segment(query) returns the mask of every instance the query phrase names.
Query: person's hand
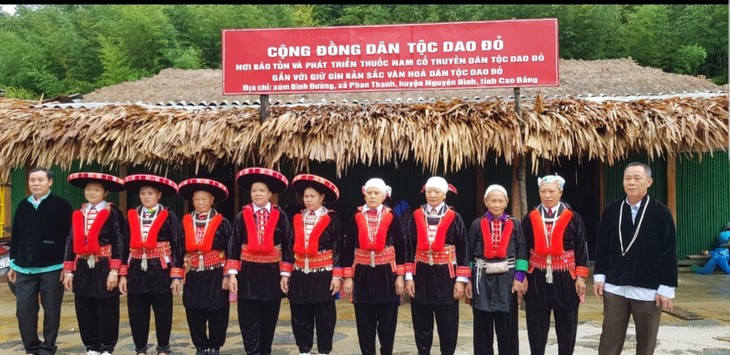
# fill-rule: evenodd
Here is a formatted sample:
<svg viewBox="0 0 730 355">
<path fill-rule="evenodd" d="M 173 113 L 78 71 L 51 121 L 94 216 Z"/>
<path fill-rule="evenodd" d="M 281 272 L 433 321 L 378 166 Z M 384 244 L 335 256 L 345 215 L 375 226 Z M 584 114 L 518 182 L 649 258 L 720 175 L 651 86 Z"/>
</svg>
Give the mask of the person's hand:
<svg viewBox="0 0 730 355">
<path fill-rule="evenodd" d="M 177 278 L 173 278 L 171 282 L 171 286 L 170 287 L 173 292 L 173 294 L 177 295 L 181 293 L 182 289 L 181 280 Z"/>
<path fill-rule="evenodd" d="M 523 281 L 524 290 L 523 291 L 525 295 L 528 291 L 528 280 L 526 276 L 525 279 Z"/>
<path fill-rule="evenodd" d="M 598 297 L 602 299 L 603 298 L 604 290 L 604 283 L 602 282 L 595 282 L 593 288 L 594 294 Z"/>
<path fill-rule="evenodd" d="M 114 289 L 118 285 L 119 279 L 118 271 L 116 270 L 111 270 L 108 276 L 107 275 L 106 286 L 107 291 L 110 291 Z"/>
<path fill-rule="evenodd" d="M 473 285 L 471 279 L 470 279 L 467 284 L 465 290 L 466 298 L 468 299 L 472 299 L 473 297 Z"/>
<path fill-rule="evenodd" d="M 74 275 L 71 273 L 62 272 L 63 278 L 62 282 L 65 289 L 69 291 L 73 291 L 73 279 Z"/>
<path fill-rule="evenodd" d="M 127 289 L 127 277 L 125 276 L 120 276 L 119 279 L 118 285 L 120 293 L 125 294 L 127 294 L 128 290 Z"/>
<path fill-rule="evenodd" d="M 657 293 L 655 296 L 656 304 L 657 307 L 661 306 L 663 311 L 672 311 L 673 309 L 673 304 L 672 299 L 661 295 Z"/>
<path fill-rule="evenodd" d="M 229 274 L 228 279 L 229 279 L 228 283 L 229 291 L 237 295 L 238 289 L 237 275 L 233 274 Z"/>
<path fill-rule="evenodd" d="M 586 287 L 585 280 L 583 277 L 578 276 L 576 279 L 575 285 L 575 289 L 578 296 L 580 300 L 580 302 L 584 302 L 585 300 Z"/>
<path fill-rule="evenodd" d="M 222 282 L 221 290 L 228 290 L 229 288 L 229 278 L 231 277 L 225 276 L 224 275 Z"/>
<path fill-rule="evenodd" d="M 7 274 L 8 280 L 9 282 L 14 283 L 16 282 L 16 272 L 11 268 L 10 268 Z"/>
<path fill-rule="evenodd" d="M 349 277 L 345 279 L 344 285 L 343 287 L 345 296 L 348 296 L 352 294 L 354 285 L 354 282 L 352 278 Z"/>
<path fill-rule="evenodd" d="M 334 296 L 340 289 L 342 281 L 341 278 L 337 277 L 333 277 L 331 281 L 330 286 L 331 295 Z"/>
<path fill-rule="evenodd" d="M 511 292 L 516 294 L 517 300 L 517 305 L 521 305 L 523 300 L 525 287 L 525 283 L 521 282 L 517 280 L 513 280 L 513 284 L 512 287 Z"/>
<path fill-rule="evenodd" d="M 456 301 L 457 300 L 461 299 L 464 295 L 465 291 L 465 283 L 457 281 L 454 285 L 453 293 L 453 297 Z"/>
<path fill-rule="evenodd" d="M 398 296 L 402 296 L 405 288 L 404 277 L 403 275 L 398 275 L 395 280 L 395 287 L 396 293 Z"/>
<path fill-rule="evenodd" d="M 412 280 L 406 280 L 405 283 L 405 289 L 407 294 L 412 298 L 416 297 L 415 296 L 415 282 Z"/>
<path fill-rule="evenodd" d="M 287 276 L 281 276 L 280 283 L 280 287 L 281 291 L 285 294 L 287 294 L 289 289 L 289 277 Z"/>
</svg>

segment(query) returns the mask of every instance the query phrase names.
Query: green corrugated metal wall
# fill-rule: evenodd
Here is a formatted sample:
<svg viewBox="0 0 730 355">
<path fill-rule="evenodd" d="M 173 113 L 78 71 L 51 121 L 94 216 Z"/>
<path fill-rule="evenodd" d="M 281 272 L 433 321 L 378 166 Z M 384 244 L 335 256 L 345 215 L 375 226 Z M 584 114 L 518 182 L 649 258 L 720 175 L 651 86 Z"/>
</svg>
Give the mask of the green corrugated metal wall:
<svg viewBox="0 0 730 355">
<path fill-rule="evenodd" d="M 69 170 L 64 170 L 57 166 L 53 166 L 49 169 L 54 173 L 54 180 L 50 190 L 55 194 L 67 199 L 73 208 L 78 208 L 82 203 L 86 201 L 83 194 L 83 190 L 67 183 L 67 176 L 75 172 L 86 171 L 92 171 L 113 174 L 117 174 L 116 169 L 109 169 L 97 164 L 83 165 L 73 164 Z M 14 215 L 17 205 L 22 199 L 27 198 L 26 192 L 27 180 L 24 169 L 16 169 L 11 174 L 12 194 L 12 215 Z M 110 192 L 108 196 L 107 201 L 117 204 L 119 200 L 118 193 Z"/>
<path fill-rule="evenodd" d="M 687 255 L 699 254 L 701 250 L 712 249 L 718 233 L 730 220 L 730 163 L 727 152 L 715 152 L 712 156 L 708 153 L 702 155 L 701 160 L 695 156 L 691 158 L 679 156 L 676 163 L 677 237 L 677 260 L 685 260 Z M 605 167 L 605 198 L 606 204 L 625 195 L 621 182 L 625 165 L 633 161 L 647 162 L 646 155 L 633 155 L 628 159 L 618 162 L 611 167 Z M 667 200 L 667 187 L 666 170 L 667 164 L 665 160 L 655 160 L 648 163 L 652 170 L 653 185 L 648 189 L 651 197 L 666 204 Z"/>
<path fill-rule="evenodd" d="M 118 169 L 112 169 L 96 164 L 85 165 L 73 164 L 69 170 L 64 170 L 57 166 L 50 167 L 54 174 L 54 182 L 51 189 L 54 193 L 65 198 L 69 201 L 73 208 L 78 208 L 85 200 L 83 194 L 83 190 L 67 183 L 67 176 L 75 172 L 86 171 L 91 171 L 118 175 Z M 12 216 L 14 216 L 17 205 L 21 200 L 27 197 L 25 190 L 27 183 L 24 169 L 16 169 L 11 174 L 11 179 L 12 189 L 11 193 L 12 199 Z M 184 201 L 175 195 L 170 197 L 163 197 L 161 203 L 171 208 L 176 214 L 181 215 L 184 208 Z M 183 180 L 182 175 L 178 172 L 171 169 L 167 176 L 177 183 Z M 139 204 L 139 197 L 133 194 L 128 194 L 128 207 L 130 208 Z M 134 167 L 128 169 L 128 175 L 139 173 L 152 173 L 147 169 Z M 119 193 L 114 192 L 110 192 L 108 196 L 107 201 L 119 204 Z"/>
<path fill-rule="evenodd" d="M 677 236 L 678 256 L 680 260 L 685 259 L 687 255 L 699 254 L 700 250 L 710 250 L 714 248 L 718 234 L 730 220 L 730 162 L 728 154 L 724 152 L 715 152 L 711 157 L 709 153 L 703 155 L 702 160 L 681 158 L 677 158 Z"/>
<path fill-rule="evenodd" d="M 648 190 L 649 196 L 665 204 L 667 203 L 667 188 L 666 169 L 667 165 L 665 160 L 656 159 L 653 161 L 649 162 L 646 155 L 639 155 L 635 154 L 626 159 L 618 161 L 612 166 L 606 166 L 604 171 L 605 181 L 604 188 L 605 198 L 605 203 L 607 204 L 614 200 L 625 197 L 625 193 L 623 187 L 623 171 L 626 165 L 632 162 L 638 162 L 646 164 L 651 168 L 653 183 Z"/>
</svg>

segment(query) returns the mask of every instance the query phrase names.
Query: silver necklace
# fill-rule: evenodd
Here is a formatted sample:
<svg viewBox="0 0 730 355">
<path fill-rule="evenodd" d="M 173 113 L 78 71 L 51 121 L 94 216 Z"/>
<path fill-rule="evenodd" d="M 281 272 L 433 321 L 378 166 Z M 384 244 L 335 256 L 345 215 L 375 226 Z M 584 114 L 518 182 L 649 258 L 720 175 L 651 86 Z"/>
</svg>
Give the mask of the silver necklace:
<svg viewBox="0 0 730 355">
<path fill-rule="evenodd" d="M 647 194 L 647 199 L 646 204 L 647 204 L 642 212 L 639 222 L 637 225 L 633 236 L 628 247 L 624 250 L 623 240 L 622 236 L 621 225 L 623 213 L 623 205 L 626 203 L 625 198 L 622 202 L 618 223 L 618 228 L 620 244 L 622 256 L 625 256 L 630 249 L 633 245 L 638 236 L 639 231 L 643 221 L 645 213 L 648 207 L 649 200 L 649 196 Z"/>
</svg>

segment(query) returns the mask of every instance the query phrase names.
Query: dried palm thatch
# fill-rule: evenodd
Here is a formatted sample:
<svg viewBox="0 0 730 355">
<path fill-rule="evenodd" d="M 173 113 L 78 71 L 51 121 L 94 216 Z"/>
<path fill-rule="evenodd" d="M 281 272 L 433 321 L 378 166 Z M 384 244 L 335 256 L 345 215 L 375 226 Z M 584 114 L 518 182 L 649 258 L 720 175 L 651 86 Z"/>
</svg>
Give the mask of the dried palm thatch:
<svg viewBox="0 0 730 355">
<path fill-rule="evenodd" d="M 719 86 L 703 78 L 693 76 L 665 73 L 661 69 L 639 66 L 631 58 L 588 61 L 561 59 L 559 63 L 560 86 L 552 87 L 522 88 L 520 93 L 528 97 L 540 95 L 545 97 L 570 95 L 575 96 L 602 95 L 613 96 L 697 91 L 704 92 L 728 92 L 727 86 Z M 197 102 L 248 101 L 253 102 L 259 99 L 259 95 L 224 96 L 221 89 L 223 79 L 221 70 L 211 69 L 188 70 L 176 69 L 165 69 L 153 77 L 105 87 L 84 95 L 84 102 L 142 102 L 151 103 L 175 101 Z M 409 98 L 416 100 L 422 98 L 427 101 L 431 98 L 448 101 L 455 99 L 482 97 L 508 97 L 514 94 L 512 87 L 483 89 L 408 91 L 369 92 L 315 94 L 271 94 L 269 100 L 295 103 L 301 101 L 309 103 L 355 101 L 384 102 L 389 99 L 394 101 L 400 97 L 404 102 Z"/>
<path fill-rule="evenodd" d="M 6 179 L 11 171 L 28 163 L 69 167 L 74 160 L 111 166 L 121 164 L 140 165 L 155 169 L 168 165 L 190 164 L 197 169 L 222 163 L 245 164 L 253 160 L 271 168 L 286 158 L 304 170 L 310 160 L 335 162 L 338 176 L 355 164 L 396 162 L 411 159 L 432 173 L 447 173 L 485 162 L 490 154 L 503 157 L 509 164 L 515 156 L 531 156 L 534 170 L 539 160 L 554 160 L 560 157 L 596 159 L 610 164 L 634 152 L 646 153 L 650 158 L 720 149 L 728 146 L 728 97 L 724 95 L 704 98 L 676 98 L 627 102 L 613 101 L 598 102 L 576 99 L 547 100 L 539 97 L 534 101 L 522 103 L 523 126 L 515 113 L 514 102 L 492 99 L 480 102 L 458 100 L 425 104 L 273 106 L 269 120 L 260 123 L 258 108 L 193 109 L 111 104 L 91 109 L 30 108 L 29 104 L 0 99 L 0 118 L 3 122 L 0 140 L 0 179 Z"/>
</svg>

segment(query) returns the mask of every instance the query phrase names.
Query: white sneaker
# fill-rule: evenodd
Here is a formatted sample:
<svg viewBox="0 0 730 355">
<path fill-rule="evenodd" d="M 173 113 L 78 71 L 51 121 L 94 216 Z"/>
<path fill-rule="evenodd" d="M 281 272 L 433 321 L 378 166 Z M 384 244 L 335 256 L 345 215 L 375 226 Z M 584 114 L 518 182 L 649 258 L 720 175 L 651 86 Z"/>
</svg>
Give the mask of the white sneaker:
<svg viewBox="0 0 730 355">
<path fill-rule="evenodd" d="M 86 352 L 86 355 L 102 355 L 99 352 L 90 350 Z"/>
<path fill-rule="evenodd" d="M 111 353 L 107 351 L 105 351 L 100 354 L 102 355 L 111 355 Z"/>
</svg>

